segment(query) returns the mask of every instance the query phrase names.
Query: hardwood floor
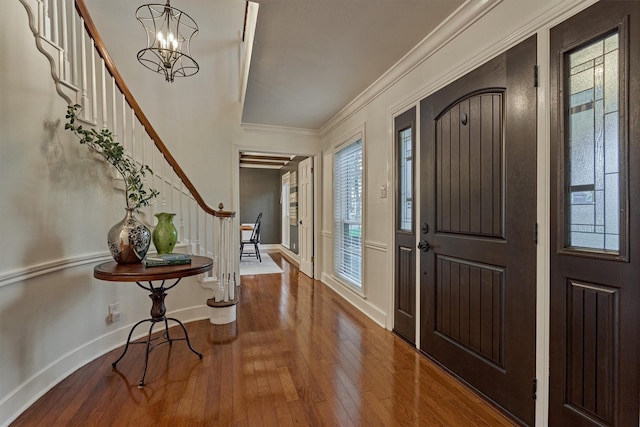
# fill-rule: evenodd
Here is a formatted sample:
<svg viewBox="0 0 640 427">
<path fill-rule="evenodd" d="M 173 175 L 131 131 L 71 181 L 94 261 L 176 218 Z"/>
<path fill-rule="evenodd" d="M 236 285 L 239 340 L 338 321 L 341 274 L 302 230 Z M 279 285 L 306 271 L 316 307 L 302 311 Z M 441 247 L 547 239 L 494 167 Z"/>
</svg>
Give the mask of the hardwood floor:
<svg viewBox="0 0 640 427">
<path fill-rule="evenodd" d="M 151 352 L 145 388 L 137 388 L 144 361 L 144 345 L 132 346 L 114 371 L 110 366 L 123 349 L 117 349 L 82 367 L 47 393 L 17 419 L 11 426 L 276 426 L 299 425 L 324 426 L 509 426 L 513 423 L 395 335 L 380 327 L 343 300 L 328 287 L 301 274 L 276 252 L 272 257 L 283 269 L 285 273 L 243 277 L 237 321 L 229 325 L 211 325 L 207 319 L 186 324 L 193 347 L 205 355 L 202 360 L 189 351 L 184 341 L 158 347 Z M 178 328 L 171 328 L 172 334 L 179 334 Z"/>
</svg>

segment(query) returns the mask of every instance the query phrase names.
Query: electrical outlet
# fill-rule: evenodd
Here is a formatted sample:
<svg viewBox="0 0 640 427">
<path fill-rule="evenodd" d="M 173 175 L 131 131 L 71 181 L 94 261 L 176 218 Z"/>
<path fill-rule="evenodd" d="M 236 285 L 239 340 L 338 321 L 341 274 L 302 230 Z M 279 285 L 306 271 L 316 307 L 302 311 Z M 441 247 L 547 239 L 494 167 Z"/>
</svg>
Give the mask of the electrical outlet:
<svg viewBox="0 0 640 427">
<path fill-rule="evenodd" d="M 108 316 L 109 320 L 111 323 L 119 321 L 121 317 L 120 308 L 120 304 L 118 301 L 117 303 L 111 304 L 108 307 Z"/>
</svg>

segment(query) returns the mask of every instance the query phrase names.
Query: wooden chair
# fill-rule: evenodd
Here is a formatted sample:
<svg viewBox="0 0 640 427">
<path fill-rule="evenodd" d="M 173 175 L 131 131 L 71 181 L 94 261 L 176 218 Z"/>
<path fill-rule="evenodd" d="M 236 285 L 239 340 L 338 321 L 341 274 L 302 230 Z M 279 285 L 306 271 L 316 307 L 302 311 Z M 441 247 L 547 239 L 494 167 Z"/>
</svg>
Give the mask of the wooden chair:
<svg viewBox="0 0 640 427">
<path fill-rule="evenodd" d="M 258 216 L 255 223 L 252 231 L 251 236 L 248 240 L 240 240 L 240 259 L 244 256 L 248 256 L 255 255 L 257 259 L 261 262 L 261 258 L 259 250 L 260 236 L 261 221 L 262 215 L 262 211 Z M 244 253 L 244 248 L 247 243 L 254 246 L 254 252 Z"/>
</svg>

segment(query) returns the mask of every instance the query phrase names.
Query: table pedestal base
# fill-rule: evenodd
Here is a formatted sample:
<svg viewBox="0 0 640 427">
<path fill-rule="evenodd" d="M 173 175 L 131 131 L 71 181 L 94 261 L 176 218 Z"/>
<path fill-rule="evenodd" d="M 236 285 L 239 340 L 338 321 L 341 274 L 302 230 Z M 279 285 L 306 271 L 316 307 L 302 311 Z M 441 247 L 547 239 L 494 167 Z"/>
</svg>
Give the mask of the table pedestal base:
<svg viewBox="0 0 640 427">
<path fill-rule="evenodd" d="M 139 286 L 153 292 L 149 295 L 153 302 L 151 313 L 151 318 L 145 319 L 138 322 L 133 326 L 130 332 L 123 352 L 117 360 L 112 363 L 112 367 L 116 368 L 117 363 L 124 357 L 128 350 L 130 344 L 146 344 L 145 362 L 142 377 L 139 383 L 139 388 L 143 388 L 148 364 L 149 354 L 153 349 L 159 345 L 167 343 L 172 346 L 173 341 L 185 340 L 190 350 L 202 360 L 203 355 L 194 349 L 191 345 L 187 331 L 183 323 L 175 318 L 170 318 L 165 316 L 166 310 L 164 303 L 164 299 L 166 295 L 165 291 L 176 285 L 179 280 L 171 286 L 165 289 L 164 284 L 158 288 L 154 288 L 152 284 L 148 287 L 136 282 Z M 146 322 L 151 322 L 146 341 L 137 341 L 131 342 L 131 338 L 136 328 Z M 177 323 L 182 329 L 184 334 L 184 338 L 171 338 L 168 323 L 169 320 Z M 153 330 L 155 325 L 160 322 L 164 322 L 165 330 L 162 335 L 152 339 Z M 158 340 L 164 338 L 164 340 L 157 343 L 152 344 L 152 341 Z"/>
</svg>

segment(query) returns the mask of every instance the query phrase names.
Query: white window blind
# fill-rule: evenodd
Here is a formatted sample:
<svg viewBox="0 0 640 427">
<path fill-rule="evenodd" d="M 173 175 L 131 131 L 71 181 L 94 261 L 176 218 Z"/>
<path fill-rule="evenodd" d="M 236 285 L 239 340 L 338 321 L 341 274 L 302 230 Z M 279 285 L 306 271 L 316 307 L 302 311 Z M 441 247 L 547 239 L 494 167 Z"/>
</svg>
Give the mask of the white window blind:
<svg viewBox="0 0 640 427">
<path fill-rule="evenodd" d="M 362 204 L 363 182 L 362 139 L 358 140 L 337 151 L 334 156 L 334 273 L 339 277 L 358 288 L 362 288 Z"/>
</svg>

